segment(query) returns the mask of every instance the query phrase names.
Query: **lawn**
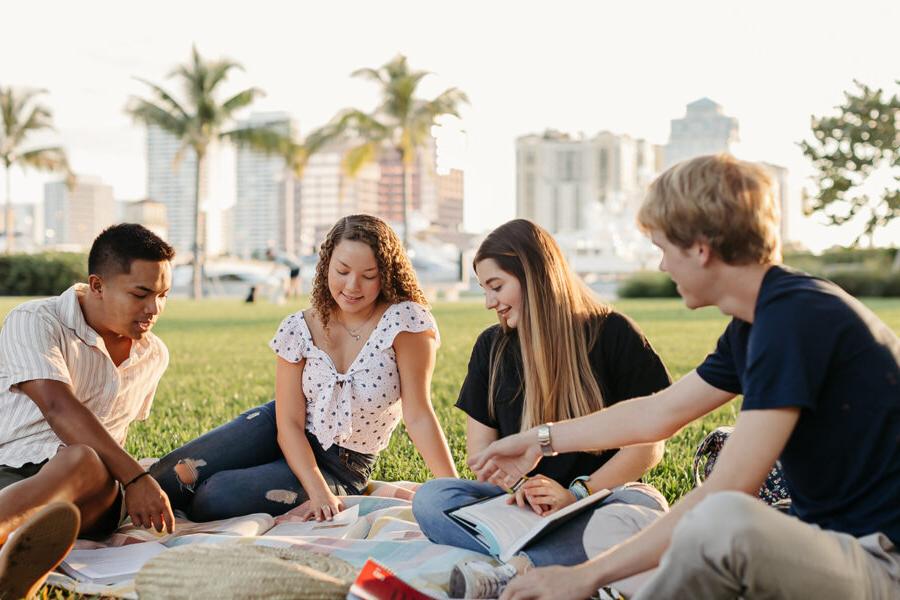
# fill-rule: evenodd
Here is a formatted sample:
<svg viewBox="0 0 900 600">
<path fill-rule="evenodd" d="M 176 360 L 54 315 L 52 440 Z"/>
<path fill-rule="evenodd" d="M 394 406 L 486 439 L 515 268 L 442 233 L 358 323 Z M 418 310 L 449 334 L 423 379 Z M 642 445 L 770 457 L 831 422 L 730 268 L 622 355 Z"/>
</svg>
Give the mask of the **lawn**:
<svg viewBox="0 0 900 600">
<path fill-rule="evenodd" d="M 133 426 L 126 448 L 135 456 L 159 456 L 238 414 L 242 410 L 267 401 L 273 397 L 274 358 L 267 344 L 282 317 L 306 305 L 299 303 L 279 306 L 263 303 L 248 305 L 234 301 L 206 301 L 199 303 L 173 298 L 155 330 L 170 348 L 171 365 L 161 382 L 150 419 Z M 464 414 L 452 407 L 466 370 L 470 349 L 479 332 L 494 321 L 493 313 L 484 310 L 480 302 L 468 301 L 457 303 L 438 303 L 433 308 L 442 336 L 433 383 L 433 401 L 461 472 L 471 475 L 465 467 Z M 698 364 L 713 346 L 727 321 L 716 309 L 689 311 L 674 300 L 633 300 L 616 302 L 616 308 L 632 317 L 640 325 L 676 379 Z M 693 450 L 704 434 L 718 425 L 733 423 L 737 407 L 731 403 L 682 431 L 669 442 L 663 462 L 648 477 L 672 502 L 691 488 L 690 463 Z M 429 474 L 401 426 L 394 434 L 389 448 L 378 460 L 374 477 L 385 480 L 401 479 L 423 481 Z M 896 331 L 900 331 L 900 300 L 874 299 L 866 303 Z M 23 299 L 0 297 L 0 318 Z"/>
</svg>

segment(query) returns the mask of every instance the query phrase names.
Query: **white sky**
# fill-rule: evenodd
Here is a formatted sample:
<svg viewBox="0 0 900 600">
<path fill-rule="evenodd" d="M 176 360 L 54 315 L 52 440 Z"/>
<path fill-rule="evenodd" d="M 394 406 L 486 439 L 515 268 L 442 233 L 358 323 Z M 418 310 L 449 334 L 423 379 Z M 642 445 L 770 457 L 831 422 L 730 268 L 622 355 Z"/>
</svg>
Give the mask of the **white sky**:
<svg viewBox="0 0 900 600">
<path fill-rule="evenodd" d="M 349 106 L 371 109 L 377 100 L 374 84 L 348 77 L 359 66 L 378 67 L 400 51 L 408 56 L 413 67 L 435 72 L 420 88 L 428 98 L 453 85 L 469 93 L 473 105 L 464 109 L 466 192 L 466 225 L 473 230 L 485 230 L 515 216 L 514 140 L 517 136 L 550 128 L 592 135 L 604 129 L 666 143 L 670 119 L 682 117 L 686 103 L 707 95 L 740 120 L 739 156 L 782 164 L 792 171 L 795 200 L 810 170 L 796 143 L 809 135 L 809 115 L 830 113 L 855 79 L 894 91 L 899 76 L 896 41 L 900 4 L 894 1 L 730 2 L 472 1 L 281 2 L 163 1 L 148 3 L 81 1 L 12 2 L 3 8 L 0 41 L 0 85 L 39 86 L 51 91 L 43 101 L 53 109 L 59 135 L 77 172 L 96 175 L 114 186 L 117 199 L 132 199 L 146 195 L 144 135 L 122 112 L 129 94 L 145 94 L 135 75 L 161 84 L 173 66 L 188 59 L 192 42 L 208 57 L 226 56 L 242 63 L 247 71 L 229 81 L 229 91 L 255 84 L 268 94 L 254 109 L 289 111 L 305 132 L 327 121 L 338 109 Z M 805 223 L 793 231 L 813 249 L 849 241 L 854 235 Z M 12 183 L 16 201 L 39 201 L 45 176 L 15 174 Z M 900 240 L 900 227 L 881 236 L 882 243 Z"/>
</svg>

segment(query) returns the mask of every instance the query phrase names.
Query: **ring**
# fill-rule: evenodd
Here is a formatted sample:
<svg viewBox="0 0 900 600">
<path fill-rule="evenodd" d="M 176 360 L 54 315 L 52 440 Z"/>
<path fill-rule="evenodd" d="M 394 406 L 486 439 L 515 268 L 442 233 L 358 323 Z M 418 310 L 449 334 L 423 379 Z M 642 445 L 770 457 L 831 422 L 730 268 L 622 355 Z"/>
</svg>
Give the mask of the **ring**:
<svg viewBox="0 0 900 600">
<path fill-rule="evenodd" d="M 529 476 L 522 476 L 510 487 L 506 490 L 510 495 L 515 494 L 524 484 L 527 480 Z"/>
</svg>

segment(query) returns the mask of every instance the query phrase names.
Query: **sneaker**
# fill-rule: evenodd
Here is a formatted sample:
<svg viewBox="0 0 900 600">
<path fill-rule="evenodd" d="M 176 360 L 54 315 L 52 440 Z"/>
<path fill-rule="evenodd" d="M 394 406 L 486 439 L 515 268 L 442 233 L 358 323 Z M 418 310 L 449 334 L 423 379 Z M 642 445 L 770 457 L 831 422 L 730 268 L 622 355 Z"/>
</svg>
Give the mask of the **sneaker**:
<svg viewBox="0 0 900 600">
<path fill-rule="evenodd" d="M 43 507 L 31 516 L 12 533 L 0 549 L 0 600 L 28 598 L 37 593 L 49 574 L 67 555 L 74 543 L 80 527 L 80 514 L 76 506 L 68 502 L 56 502 Z"/>
<path fill-rule="evenodd" d="M 495 567 L 484 561 L 468 561 L 455 566 L 450 574 L 449 591 L 451 598 L 472 598 L 489 599 L 498 598 L 512 578 L 516 576 L 515 566 L 505 564 Z"/>
</svg>

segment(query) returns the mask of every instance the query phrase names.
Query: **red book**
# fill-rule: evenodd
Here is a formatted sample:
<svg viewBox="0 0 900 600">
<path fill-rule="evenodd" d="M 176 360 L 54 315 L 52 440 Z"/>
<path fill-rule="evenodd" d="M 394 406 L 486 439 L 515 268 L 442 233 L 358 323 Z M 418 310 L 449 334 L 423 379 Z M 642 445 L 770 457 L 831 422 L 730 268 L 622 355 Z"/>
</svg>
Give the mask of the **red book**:
<svg viewBox="0 0 900 600">
<path fill-rule="evenodd" d="M 370 558 L 365 564 L 349 591 L 348 599 L 357 600 L 435 600 L 432 596 L 422 593 L 396 576 L 392 571 Z"/>
</svg>

